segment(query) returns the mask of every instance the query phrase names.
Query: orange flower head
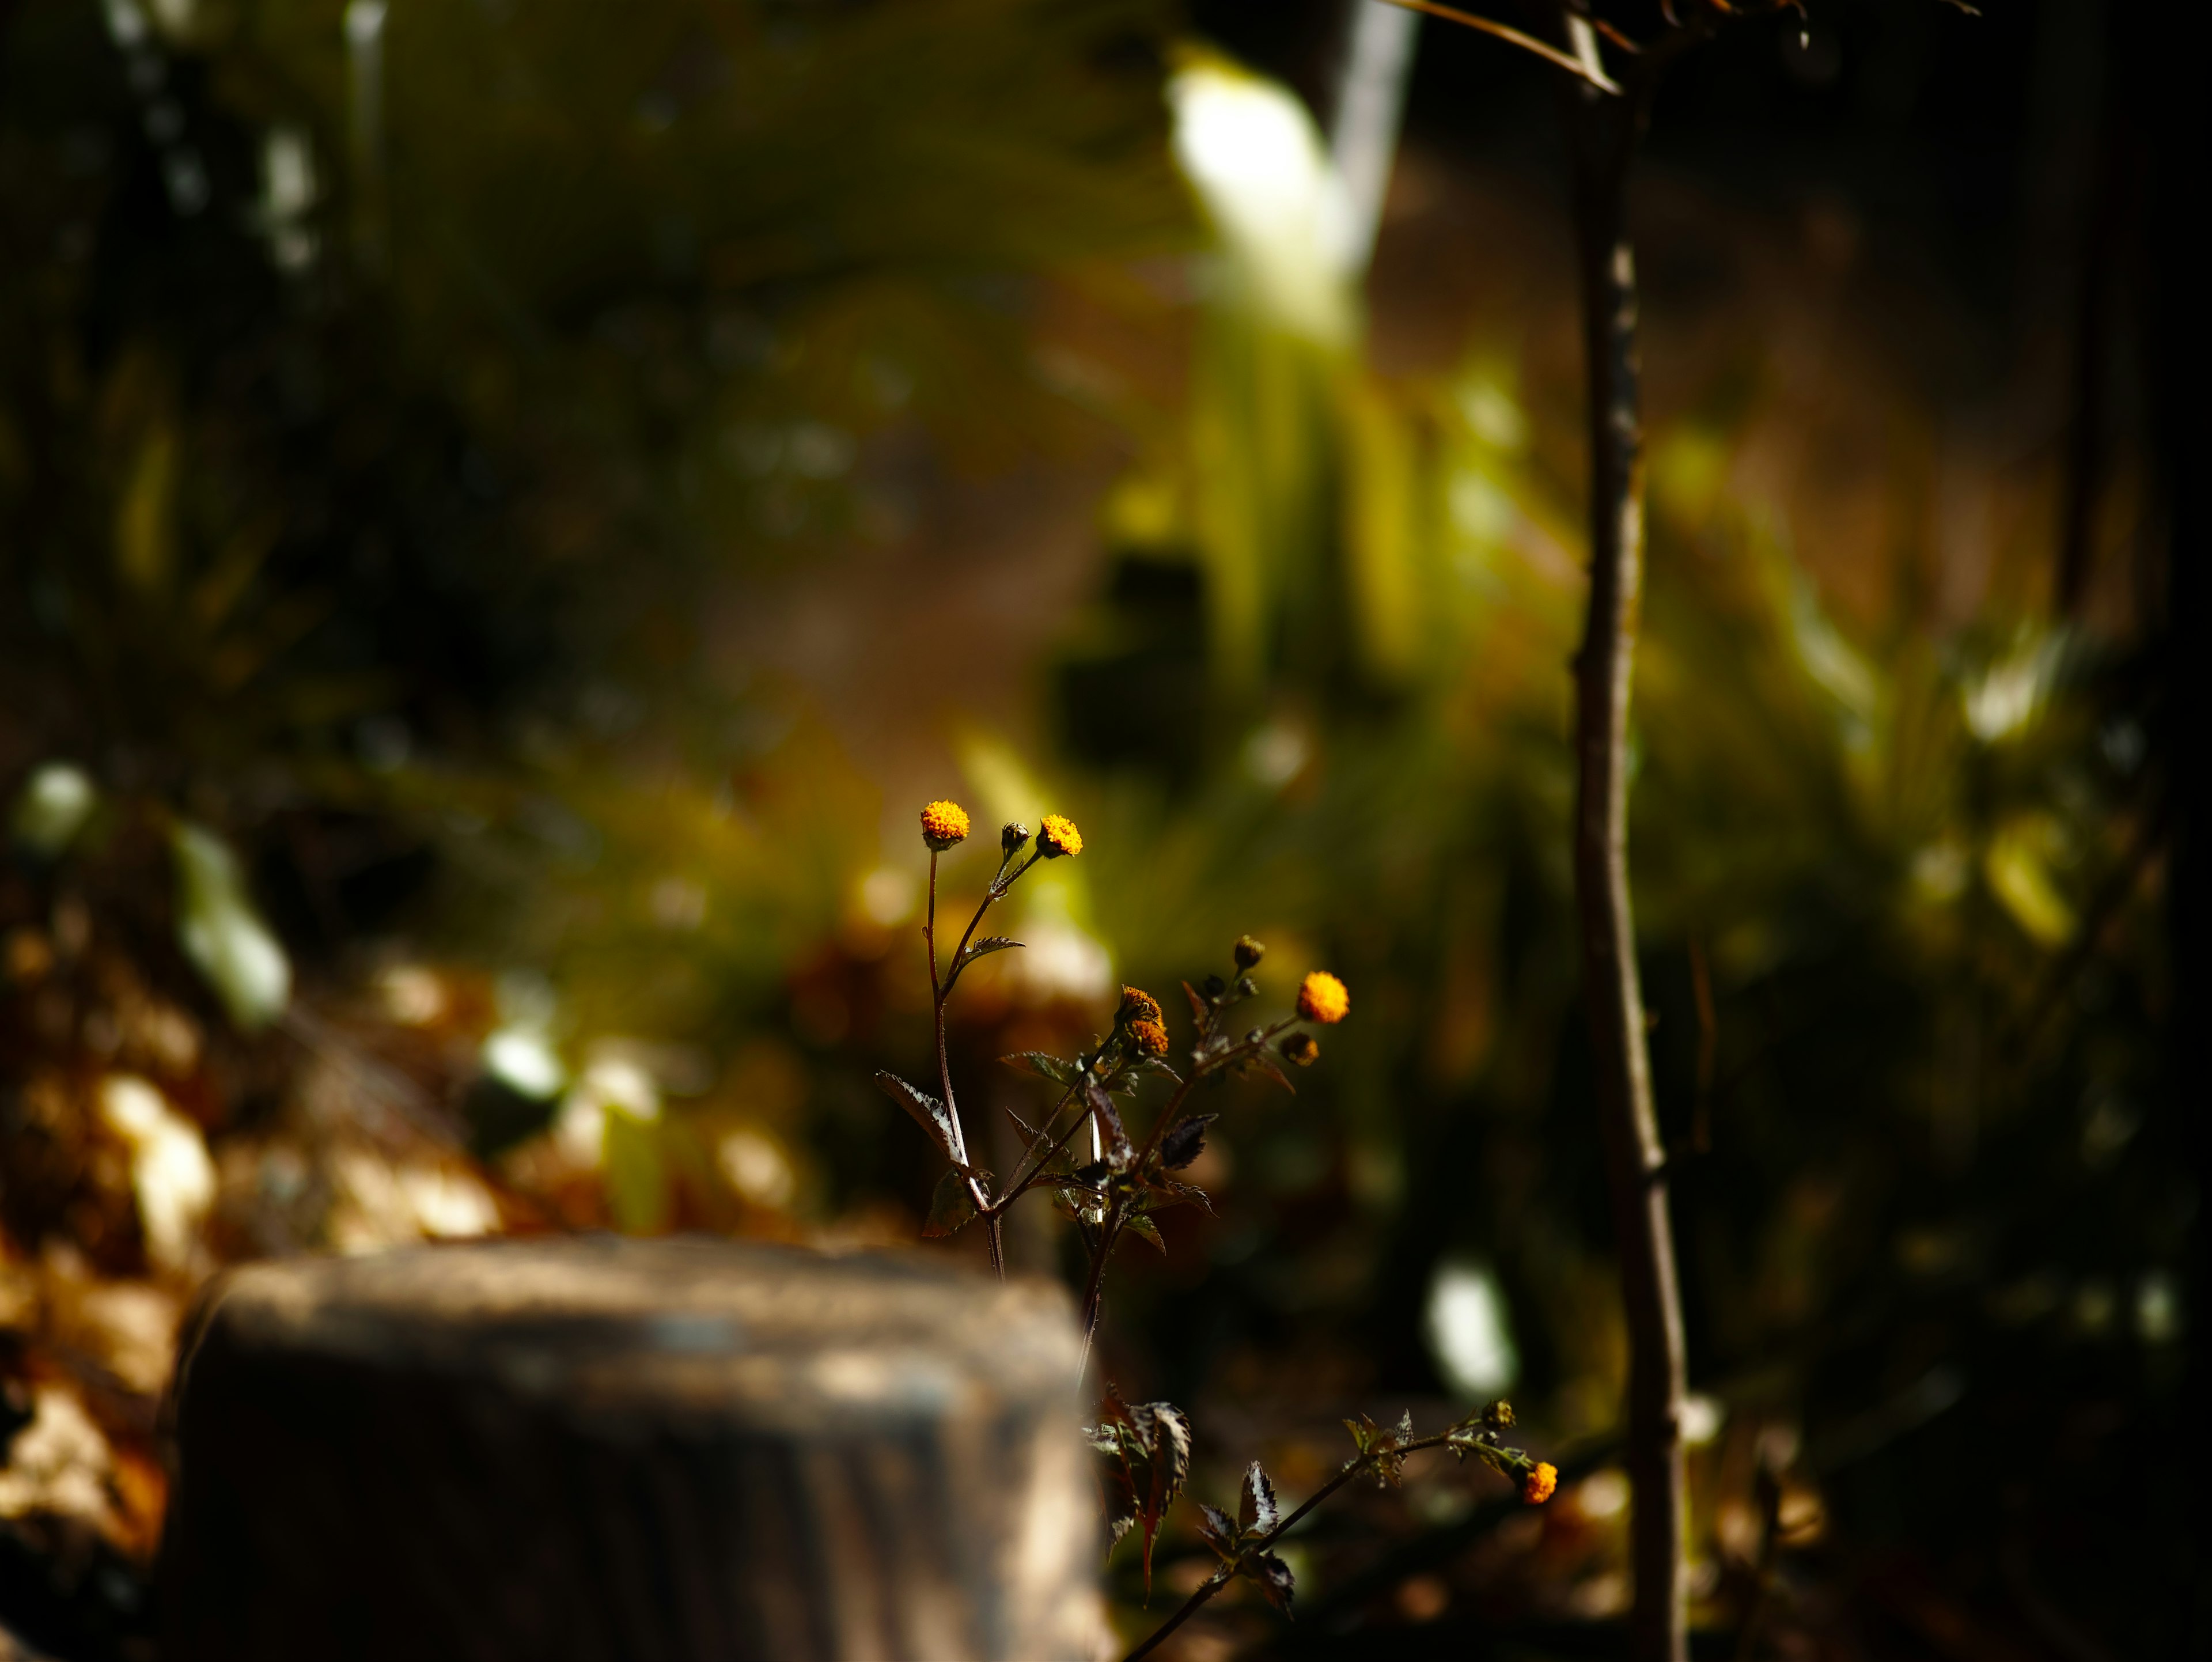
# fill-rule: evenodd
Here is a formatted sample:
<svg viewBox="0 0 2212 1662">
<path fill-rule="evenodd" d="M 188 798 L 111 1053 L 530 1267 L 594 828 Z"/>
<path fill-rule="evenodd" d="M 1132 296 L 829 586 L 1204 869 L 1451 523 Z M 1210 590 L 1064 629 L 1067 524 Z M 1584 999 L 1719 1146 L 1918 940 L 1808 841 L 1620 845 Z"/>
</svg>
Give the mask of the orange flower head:
<svg viewBox="0 0 2212 1662">
<path fill-rule="evenodd" d="M 1297 997 L 1297 1013 L 1303 1019 L 1326 1026 L 1342 1021 L 1349 1012 L 1349 991 L 1340 979 L 1328 972 L 1316 971 L 1305 976 Z"/>
<path fill-rule="evenodd" d="M 1537 1463 L 1524 1479 L 1522 1491 L 1524 1501 L 1529 1505 L 1540 1505 L 1549 1499 L 1556 1489 L 1558 1476 L 1557 1469 L 1551 1463 Z"/>
<path fill-rule="evenodd" d="M 1280 1050 L 1285 1058 L 1301 1067 L 1310 1066 L 1318 1057 L 1320 1049 L 1316 1040 L 1309 1033 L 1297 1032 L 1286 1037 L 1280 1044 Z"/>
<path fill-rule="evenodd" d="M 1139 1020 L 1130 1024 L 1129 1034 L 1139 1051 L 1147 1056 L 1157 1058 L 1165 1056 L 1170 1047 L 1169 1035 L 1164 1026 L 1157 1020 Z"/>
<path fill-rule="evenodd" d="M 969 833 L 970 823 L 967 812 L 957 803 L 948 800 L 939 800 L 928 804 L 921 812 L 921 823 L 925 843 L 933 850 L 941 852 L 963 841 Z"/>
<path fill-rule="evenodd" d="M 1137 988 L 1124 986 L 1121 989 L 1121 998 L 1117 1015 L 1125 1024 L 1140 1021 L 1159 1024 L 1164 1020 L 1162 1008 L 1151 995 Z"/>
<path fill-rule="evenodd" d="M 1038 848 L 1047 858 L 1077 855 L 1082 851 L 1083 841 L 1079 831 L 1072 820 L 1062 815 L 1048 814 L 1044 817 L 1037 837 Z"/>
</svg>

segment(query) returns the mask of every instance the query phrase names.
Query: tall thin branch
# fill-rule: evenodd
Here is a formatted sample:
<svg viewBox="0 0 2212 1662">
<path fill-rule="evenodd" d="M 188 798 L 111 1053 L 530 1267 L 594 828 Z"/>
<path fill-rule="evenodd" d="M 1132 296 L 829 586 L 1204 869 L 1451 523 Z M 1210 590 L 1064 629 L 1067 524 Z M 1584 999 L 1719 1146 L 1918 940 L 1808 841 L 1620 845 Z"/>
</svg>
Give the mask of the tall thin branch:
<svg viewBox="0 0 2212 1662">
<path fill-rule="evenodd" d="M 1683 1662 L 1687 1653 L 1681 1405 L 1685 1387 L 1684 1336 L 1668 1212 L 1664 1155 L 1653 1103 L 1628 878 L 1626 728 L 1644 557 L 1644 491 L 1635 260 L 1626 222 L 1626 186 L 1646 98 L 1601 99 L 1585 87 L 1571 93 L 1568 119 L 1574 155 L 1574 213 L 1586 358 L 1591 558 L 1585 635 L 1574 664 L 1577 695 L 1575 867 L 1583 980 L 1624 1302 L 1631 1342 L 1627 1461 L 1632 1484 L 1632 1555 L 1635 1584 L 1632 1653 L 1638 1662 Z M 1652 84 L 1649 75 L 1638 76 L 1639 95 Z"/>
</svg>

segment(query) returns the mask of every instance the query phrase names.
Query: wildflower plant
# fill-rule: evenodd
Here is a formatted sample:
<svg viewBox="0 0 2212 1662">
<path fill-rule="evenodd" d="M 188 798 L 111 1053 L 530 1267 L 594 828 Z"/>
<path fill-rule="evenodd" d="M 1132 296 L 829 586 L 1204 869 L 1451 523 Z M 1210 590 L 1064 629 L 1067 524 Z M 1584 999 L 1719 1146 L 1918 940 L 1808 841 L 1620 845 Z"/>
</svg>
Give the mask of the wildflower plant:
<svg viewBox="0 0 2212 1662">
<path fill-rule="evenodd" d="M 1198 986 L 1183 983 L 1196 1033 L 1184 1068 L 1169 1063 L 1172 1044 L 1161 1004 L 1146 991 L 1125 986 L 1109 1031 L 1073 1058 L 1031 1051 L 1003 1058 L 1010 1067 L 1060 1087 L 1059 1098 L 1036 1126 L 1008 1111 L 1025 1144 L 1015 1173 L 1004 1184 L 973 1163 L 951 1075 L 945 1011 L 961 976 L 978 958 L 1024 945 L 1008 937 L 976 934 L 987 914 L 1040 861 L 1079 856 L 1084 840 L 1072 819 L 1048 813 L 1035 836 L 1018 822 L 1001 828 L 1000 862 L 956 947 L 941 959 L 937 926 L 939 856 L 968 838 L 972 821 L 958 803 L 940 799 L 921 810 L 921 831 L 931 860 L 924 931 L 931 980 L 939 1093 L 934 1095 L 887 1071 L 877 1075 L 878 1085 L 915 1120 L 949 1162 L 933 1195 L 924 1234 L 949 1236 L 980 1219 L 985 1228 L 992 1266 L 1003 1276 L 1002 1218 L 1021 1196 L 1042 1185 L 1077 1227 L 1089 1263 L 1083 1302 L 1086 1354 L 1098 1319 L 1106 1263 L 1130 1235 L 1165 1250 L 1153 1214 L 1182 1204 L 1208 1205 L 1205 1191 L 1176 1176 L 1196 1161 L 1216 1114 L 1189 1111 L 1191 1093 L 1201 1081 L 1221 1075 L 1263 1076 L 1293 1091 L 1283 1064 L 1311 1065 L 1319 1044 L 1299 1024 L 1334 1025 L 1349 1014 L 1349 991 L 1336 976 L 1317 971 L 1304 978 L 1294 1014 L 1239 1031 L 1234 1013 L 1260 990 L 1251 976 L 1266 949 L 1248 935 L 1232 947 L 1233 979 L 1210 975 Z M 1131 1135 L 1124 1112 L 1151 1080 L 1161 1081 L 1170 1093 L 1141 1137 Z"/>
<path fill-rule="evenodd" d="M 1303 977 L 1291 1014 L 1244 1026 L 1239 1008 L 1260 995 L 1254 976 L 1266 948 L 1248 934 L 1231 947 L 1232 974 L 1182 984 L 1194 1032 L 1181 1068 L 1167 1060 L 1174 1046 L 1162 1005 L 1147 991 L 1124 986 L 1109 1031 L 1070 1058 L 1033 1050 L 1002 1058 L 1012 1068 L 1060 1087 L 1056 1100 L 1034 1126 L 1007 1110 L 1025 1147 L 1006 1183 L 973 1163 L 951 1075 L 945 1011 L 962 974 L 980 957 L 1023 946 L 1010 937 L 977 934 L 986 916 L 1039 861 L 1079 856 L 1084 839 L 1071 819 L 1047 814 L 1035 837 L 1020 823 L 1001 827 L 999 863 L 956 947 L 941 957 L 938 936 L 939 857 L 968 838 L 972 821 L 958 803 L 941 799 L 921 809 L 921 829 L 931 857 L 924 933 L 931 982 L 939 1095 L 885 1071 L 877 1083 L 917 1123 L 946 1160 L 922 1233 L 941 1238 L 981 1221 L 994 1269 L 1004 1276 L 1002 1219 L 1031 1190 L 1044 1188 L 1075 1227 L 1087 1261 L 1082 1299 L 1085 1373 L 1103 1306 L 1104 1271 L 1117 1246 L 1131 1235 L 1165 1251 L 1155 1214 L 1184 1204 L 1211 1208 L 1206 1191 L 1180 1176 L 1197 1160 L 1217 1113 L 1192 1111 L 1193 1091 L 1206 1079 L 1264 1078 L 1295 1092 L 1285 1066 L 1310 1067 L 1322 1051 L 1310 1027 L 1336 1026 L 1350 1015 L 1351 991 L 1338 976 L 1316 970 Z M 1295 1579 L 1273 1545 L 1330 1495 L 1365 1473 L 1387 1487 L 1401 1482 L 1407 1456 L 1438 1446 L 1481 1459 L 1512 1482 L 1531 1505 L 1550 1498 L 1557 1471 L 1499 1439 L 1514 1415 L 1500 1401 L 1443 1431 L 1417 1438 L 1408 1415 L 1392 1427 L 1346 1420 L 1355 1454 L 1304 1504 L 1284 1513 L 1267 1472 L 1255 1461 L 1246 1472 L 1237 1516 L 1202 1505 L 1199 1533 L 1219 1562 L 1180 1610 L 1130 1655 L 1145 1656 L 1218 1592 L 1240 1577 L 1252 1580 L 1276 1609 L 1289 1612 Z M 1188 1483 L 1194 1444 L 1188 1415 L 1170 1403 L 1127 1404 L 1108 1385 L 1087 1439 L 1103 1461 L 1110 1542 L 1139 1530 L 1148 1593 L 1153 1544 L 1164 1516 Z M 1139 1135 L 1128 1125 L 1146 1085 L 1157 1080 L 1167 1095 Z"/>
</svg>

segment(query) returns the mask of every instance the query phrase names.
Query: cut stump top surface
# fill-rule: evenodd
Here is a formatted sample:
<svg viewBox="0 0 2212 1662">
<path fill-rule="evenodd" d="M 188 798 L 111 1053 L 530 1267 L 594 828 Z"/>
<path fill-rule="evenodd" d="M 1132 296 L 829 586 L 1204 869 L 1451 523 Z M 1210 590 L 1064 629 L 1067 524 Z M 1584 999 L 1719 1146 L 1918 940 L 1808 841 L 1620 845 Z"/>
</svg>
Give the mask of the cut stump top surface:
<svg viewBox="0 0 2212 1662">
<path fill-rule="evenodd" d="M 1023 1399 L 1058 1386 L 1073 1395 L 1080 1343 L 1065 1289 L 1036 1279 L 1000 1284 L 913 1254 L 826 1255 L 796 1247 L 711 1239 L 568 1239 L 447 1245 L 347 1258 L 302 1258 L 248 1266 L 228 1275 L 212 1294 L 201 1331 L 216 1324 L 246 1350 L 319 1356 L 402 1372 L 451 1372 L 501 1382 L 520 1395 L 557 1397 L 585 1412 L 684 1409 L 787 1425 L 909 1413 L 935 1419 L 966 1392 Z"/>
</svg>

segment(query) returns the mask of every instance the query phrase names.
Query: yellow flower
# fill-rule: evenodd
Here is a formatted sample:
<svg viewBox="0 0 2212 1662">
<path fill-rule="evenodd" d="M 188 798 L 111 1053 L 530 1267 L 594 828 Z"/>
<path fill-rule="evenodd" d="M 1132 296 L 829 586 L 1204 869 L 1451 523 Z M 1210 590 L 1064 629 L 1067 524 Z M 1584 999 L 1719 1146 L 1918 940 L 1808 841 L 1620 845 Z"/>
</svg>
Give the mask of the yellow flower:
<svg viewBox="0 0 2212 1662">
<path fill-rule="evenodd" d="M 1139 989 L 1124 986 L 1121 990 L 1121 999 L 1117 1015 L 1121 1021 L 1130 1023 L 1141 1021 L 1159 1024 L 1163 1020 L 1163 1013 L 1160 1006 L 1152 995 Z"/>
<path fill-rule="evenodd" d="M 930 803 L 921 811 L 921 824 L 925 842 L 933 850 L 943 851 L 964 840 L 969 832 L 970 822 L 967 812 L 957 803 L 948 800 L 939 800 Z"/>
<path fill-rule="evenodd" d="M 1522 1491 L 1524 1501 L 1530 1505 L 1540 1505 L 1552 1496 L 1556 1488 L 1558 1476 L 1557 1469 L 1551 1464 L 1539 1462 L 1524 1478 Z"/>
<path fill-rule="evenodd" d="M 1339 977 L 1327 972 L 1310 972 L 1304 980 L 1297 997 L 1297 1014 L 1304 1019 L 1324 1025 L 1334 1025 L 1344 1020 L 1349 1010 L 1349 991 Z"/>
<path fill-rule="evenodd" d="M 1165 1056 L 1170 1046 L 1169 1036 L 1164 1026 L 1157 1020 L 1139 1020 L 1130 1024 L 1129 1032 L 1132 1039 L 1143 1054 L 1154 1057 Z"/>
<path fill-rule="evenodd" d="M 1290 1035 L 1282 1041 L 1280 1050 L 1285 1058 L 1302 1067 L 1311 1065 L 1319 1055 L 1319 1045 L 1310 1034 L 1297 1032 Z"/>
<path fill-rule="evenodd" d="M 1037 837 L 1038 848 L 1047 858 L 1077 855 L 1080 853 L 1083 844 L 1081 835 L 1073 821 L 1062 815 L 1048 814 L 1044 817 Z"/>
</svg>

